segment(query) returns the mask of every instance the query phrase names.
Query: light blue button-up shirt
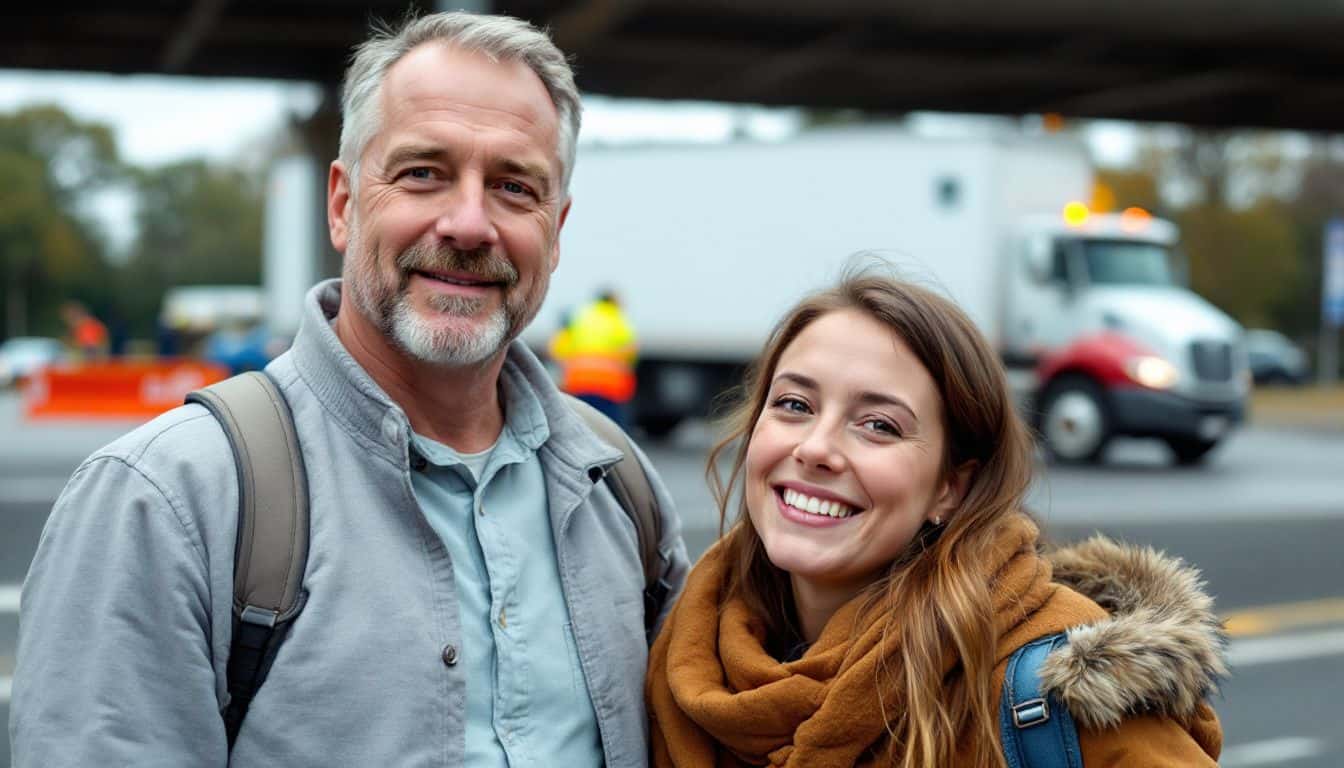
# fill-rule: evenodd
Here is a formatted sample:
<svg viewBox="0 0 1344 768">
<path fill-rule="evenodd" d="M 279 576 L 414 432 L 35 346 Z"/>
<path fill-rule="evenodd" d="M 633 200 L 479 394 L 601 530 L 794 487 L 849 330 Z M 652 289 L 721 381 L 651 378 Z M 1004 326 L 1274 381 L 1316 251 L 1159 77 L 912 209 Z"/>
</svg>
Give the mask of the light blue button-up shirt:
<svg viewBox="0 0 1344 768">
<path fill-rule="evenodd" d="M 602 752 L 595 711 L 582 673 L 564 596 L 547 507 L 546 485 L 536 451 L 549 435 L 546 419 L 533 392 L 505 384 L 506 423 L 496 445 L 484 455 L 465 455 L 418 434 L 412 437 L 413 448 L 427 461 L 422 470 L 412 473 L 412 486 L 421 508 L 449 552 L 460 603 L 461 639 L 457 666 L 466 677 L 465 763 L 472 768 L 491 766 L 527 768 L 534 766 L 601 766 Z"/>
</svg>

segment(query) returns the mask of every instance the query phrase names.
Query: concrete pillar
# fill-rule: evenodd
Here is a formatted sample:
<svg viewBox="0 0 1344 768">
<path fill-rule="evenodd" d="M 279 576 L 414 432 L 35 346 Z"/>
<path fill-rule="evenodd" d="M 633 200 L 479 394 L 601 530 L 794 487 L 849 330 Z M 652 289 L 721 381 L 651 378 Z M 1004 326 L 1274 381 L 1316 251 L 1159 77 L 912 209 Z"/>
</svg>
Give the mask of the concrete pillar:
<svg viewBox="0 0 1344 768">
<path fill-rule="evenodd" d="M 291 145 L 273 161 L 268 181 L 263 228 L 263 285 L 268 325 L 273 333 L 291 335 L 297 330 L 302 296 L 318 280 L 340 275 L 342 257 L 330 245 L 326 215 L 326 187 L 329 165 L 338 152 L 340 122 L 337 88 L 331 85 L 311 118 L 291 123 Z"/>
<path fill-rule="evenodd" d="M 295 126 L 300 137 L 303 152 L 310 157 L 316 168 L 313 195 L 319 200 L 314 225 L 318 231 L 315 258 L 318 277 L 334 277 L 340 274 L 342 257 L 330 244 L 326 216 L 327 179 L 330 165 L 338 155 L 341 123 L 339 85 L 327 85 L 320 106 L 308 119 Z"/>
</svg>

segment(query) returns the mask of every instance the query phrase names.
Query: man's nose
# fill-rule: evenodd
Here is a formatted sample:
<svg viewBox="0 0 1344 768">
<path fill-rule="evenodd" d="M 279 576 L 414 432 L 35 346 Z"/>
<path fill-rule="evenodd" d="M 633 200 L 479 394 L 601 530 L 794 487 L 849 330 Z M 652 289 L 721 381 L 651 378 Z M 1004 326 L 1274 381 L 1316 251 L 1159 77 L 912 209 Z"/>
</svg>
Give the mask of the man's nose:
<svg viewBox="0 0 1344 768">
<path fill-rule="evenodd" d="M 488 209 L 488 200 L 483 185 L 463 181 L 448 193 L 446 202 L 435 224 L 436 234 L 448 243 L 460 250 L 473 250 L 494 244 L 497 234 Z"/>
</svg>

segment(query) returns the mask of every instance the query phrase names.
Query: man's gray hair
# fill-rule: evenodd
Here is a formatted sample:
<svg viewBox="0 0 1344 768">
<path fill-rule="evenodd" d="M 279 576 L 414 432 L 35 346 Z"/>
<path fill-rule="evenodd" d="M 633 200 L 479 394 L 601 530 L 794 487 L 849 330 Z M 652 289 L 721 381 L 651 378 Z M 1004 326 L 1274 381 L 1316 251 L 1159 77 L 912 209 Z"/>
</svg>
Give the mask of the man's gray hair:
<svg viewBox="0 0 1344 768">
<path fill-rule="evenodd" d="M 360 158 L 368 143 L 381 127 L 382 116 L 380 94 L 387 71 L 412 49 L 429 42 L 446 43 L 461 49 L 480 53 L 495 61 L 522 61 L 542 80 L 557 111 L 559 126 L 557 148 L 561 166 L 561 189 L 567 192 L 574 164 L 581 114 L 581 103 L 572 70 L 566 58 L 545 33 L 525 21 L 513 17 L 462 12 L 445 12 L 409 19 L 398 28 L 378 28 L 368 40 L 358 46 L 345 76 L 342 94 L 342 122 L 339 157 L 349 174 L 352 195 L 356 194 Z"/>
</svg>

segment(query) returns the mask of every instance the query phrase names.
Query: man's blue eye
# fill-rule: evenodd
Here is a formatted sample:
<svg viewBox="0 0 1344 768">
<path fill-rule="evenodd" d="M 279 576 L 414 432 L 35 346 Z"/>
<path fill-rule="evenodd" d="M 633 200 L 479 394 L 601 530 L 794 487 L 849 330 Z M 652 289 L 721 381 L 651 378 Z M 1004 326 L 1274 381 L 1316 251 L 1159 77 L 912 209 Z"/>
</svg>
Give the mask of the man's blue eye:
<svg viewBox="0 0 1344 768">
<path fill-rule="evenodd" d="M 417 167 L 419 168 L 413 168 L 407 171 L 407 175 L 411 176 L 418 179 L 428 179 L 432 173 L 429 168 Z"/>
<path fill-rule="evenodd" d="M 506 181 L 501 186 L 508 192 L 512 194 L 527 194 L 527 188 L 518 182 Z"/>
</svg>

